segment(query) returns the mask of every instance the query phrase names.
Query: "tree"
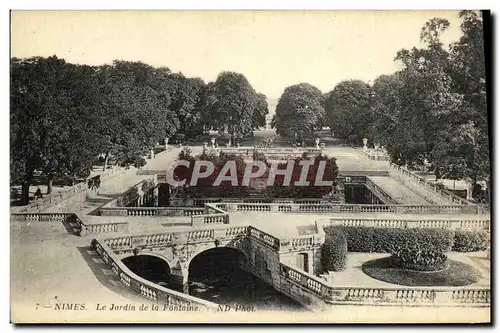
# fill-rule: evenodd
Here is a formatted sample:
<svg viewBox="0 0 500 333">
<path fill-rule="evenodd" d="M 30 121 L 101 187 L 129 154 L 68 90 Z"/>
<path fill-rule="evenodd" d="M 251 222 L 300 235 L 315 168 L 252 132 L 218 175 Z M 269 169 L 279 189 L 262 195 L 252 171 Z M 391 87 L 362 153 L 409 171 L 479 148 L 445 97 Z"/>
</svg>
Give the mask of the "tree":
<svg viewBox="0 0 500 333">
<path fill-rule="evenodd" d="M 165 69 L 156 69 L 148 65 L 138 62 L 115 61 L 112 66 L 104 66 L 99 69 L 102 101 L 100 106 L 101 114 L 100 131 L 102 138 L 102 151 L 106 152 L 106 156 L 114 155 L 120 165 L 129 165 L 142 166 L 145 162 L 142 156 L 148 153 L 160 140 L 173 135 L 179 127 L 179 122 L 175 114 L 169 108 L 171 97 L 171 87 L 168 77 L 170 73 Z"/>
<path fill-rule="evenodd" d="M 325 112 L 322 104 L 323 100 L 322 93 L 318 88 L 306 83 L 302 83 L 285 88 L 284 92 L 281 96 L 278 102 L 272 124 L 276 129 L 277 133 L 284 138 L 303 140 L 312 136 Z"/>
<path fill-rule="evenodd" d="M 266 125 L 266 116 L 269 112 L 268 106 L 267 99 L 265 95 L 261 93 L 258 93 L 256 97 L 257 99 L 256 105 L 254 110 L 253 119 L 253 125 L 252 123 L 253 128 L 257 128 L 262 127 Z"/>
<path fill-rule="evenodd" d="M 429 43 L 425 49 L 400 50 L 395 59 L 403 64 L 403 69 L 395 74 L 391 78 L 387 77 L 376 80 L 374 87 L 374 106 L 373 110 L 376 121 L 375 128 L 380 129 L 383 125 L 387 129 L 377 133 L 377 137 L 386 147 L 393 162 L 400 165 L 417 166 L 423 165 L 425 160 L 431 161 L 433 148 L 440 141 L 442 132 L 447 124 L 453 123 L 453 119 L 458 119 L 463 111 L 461 96 L 451 90 L 452 82 L 447 70 L 449 66 L 446 59 L 446 52 L 439 41 L 439 34 L 447 25 L 445 21 L 434 19 L 424 26 L 421 36 L 422 40 Z"/>
<path fill-rule="evenodd" d="M 474 184 L 482 180 L 486 181 L 488 192 L 489 188 L 491 170 L 490 161 L 488 118 L 486 86 L 486 73 L 484 47 L 483 21 L 479 13 L 472 11 L 461 11 L 459 15 L 462 20 L 461 28 L 462 35 L 458 42 L 451 45 L 450 59 L 451 65 L 451 76 L 453 80 L 453 91 L 462 94 L 465 102 L 464 112 L 454 131 L 462 134 L 462 141 L 455 144 L 460 146 L 464 158 L 455 162 L 453 154 L 449 153 L 449 163 L 456 165 L 456 169 L 461 169 L 460 173 L 453 170 L 444 173 L 449 177 L 455 179 L 462 177 L 468 179 Z M 465 165 L 464 160 L 468 161 Z"/>
<path fill-rule="evenodd" d="M 370 126 L 373 121 L 370 105 L 371 101 L 371 87 L 366 83 L 359 80 L 348 80 L 338 83 L 332 91 L 326 95 L 325 105 L 326 121 L 328 125 L 334 132 L 337 137 L 346 139 L 350 137 L 355 139 L 358 144 L 365 137 L 369 137 Z"/>
<path fill-rule="evenodd" d="M 179 127 L 178 132 L 184 134 L 187 139 L 192 138 L 202 133 L 203 133 L 202 112 L 202 101 L 203 91 L 205 88 L 205 84 L 201 78 L 186 78 L 184 75 L 180 74 L 171 74 L 168 78 L 172 84 L 171 101 L 169 107 L 176 115 L 179 120 Z"/>
<path fill-rule="evenodd" d="M 257 106 L 258 99 L 256 93 L 244 75 L 233 72 L 221 72 L 214 83 L 208 85 L 204 99 L 204 119 L 208 127 L 223 133 L 227 133 L 232 141 L 236 138 L 240 138 L 247 135 L 251 134 L 254 127 L 254 112 Z"/>
<path fill-rule="evenodd" d="M 393 162 L 402 165 L 416 166 L 428 161 L 437 178 L 462 179 L 468 180 L 473 184 L 484 179 L 488 185 L 490 172 L 488 125 L 485 78 L 484 47 L 481 17 L 476 12 L 460 11 L 462 35 L 459 41 L 451 45 L 449 54 L 444 48 L 438 36 L 450 25 L 446 20 L 435 18 L 426 23 L 421 32 L 421 40 L 427 44 L 424 49 L 401 50 L 396 57 L 403 65 L 402 70 L 390 76 L 382 76 L 375 80 L 373 105 L 375 133 L 382 144 L 386 146 Z"/>
<path fill-rule="evenodd" d="M 92 131 L 88 129 L 93 119 L 96 93 L 92 67 L 69 64 L 54 56 L 49 58 L 11 59 L 11 184 L 22 184 L 22 203 L 27 204 L 29 197 L 29 188 L 35 170 L 43 171 L 48 184 L 48 194 L 52 189 L 52 182 L 55 177 L 69 176 L 73 178 L 80 176 L 87 176 L 91 167 L 92 153 L 95 149 L 95 141 L 92 141 Z"/>
</svg>

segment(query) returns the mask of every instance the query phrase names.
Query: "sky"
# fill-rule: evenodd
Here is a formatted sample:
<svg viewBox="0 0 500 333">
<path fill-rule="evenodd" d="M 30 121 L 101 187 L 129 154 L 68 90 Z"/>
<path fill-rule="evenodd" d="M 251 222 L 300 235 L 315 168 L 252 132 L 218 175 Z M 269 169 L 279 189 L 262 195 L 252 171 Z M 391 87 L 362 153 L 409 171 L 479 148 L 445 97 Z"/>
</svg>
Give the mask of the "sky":
<svg viewBox="0 0 500 333">
<path fill-rule="evenodd" d="M 168 67 L 174 72 L 180 72 L 189 77 L 199 77 L 207 82 L 214 81 L 221 71 L 234 71 L 244 74 L 255 89 L 271 99 L 279 98 L 287 86 L 303 82 L 314 85 L 324 92 L 332 90 L 337 83 L 343 80 L 358 79 L 371 82 L 380 75 L 393 73 L 398 67 L 393 60 L 398 50 L 420 45 L 419 40 L 420 31 L 425 22 L 434 17 L 449 19 L 452 27 L 441 37 L 445 45 L 460 38 L 460 22 L 457 11 L 11 11 L 11 57 L 49 56 L 54 55 L 69 62 L 93 65 L 110 63 L 115 59 L 143 62 L 156 67 Z"/>
</svg>

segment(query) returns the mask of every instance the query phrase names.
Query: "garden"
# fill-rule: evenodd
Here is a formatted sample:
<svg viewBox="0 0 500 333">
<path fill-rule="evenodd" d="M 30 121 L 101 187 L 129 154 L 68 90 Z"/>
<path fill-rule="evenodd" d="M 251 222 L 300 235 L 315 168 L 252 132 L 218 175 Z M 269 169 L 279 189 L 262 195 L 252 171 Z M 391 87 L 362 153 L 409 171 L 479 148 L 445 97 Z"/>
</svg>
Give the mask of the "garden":
<svg viewBox="0 0 500 333">
<path fill-rule="evenodd" d="M 321 265 L 324 272 L 333 272 L 334 283 L 337 285 L 346 279 L 349 283 L 362 279 L 362 285 L 372 284 L 377 285 L 388 283 L 393 285 L 414 286 L 457 287 L 476 283 L 485 277 L 479 266 L 470 258 L 476 258 L 475 253 L 488 249 L 489 235 L 486 231 L 469 231 L 422 228 L 413 228 L 409 229 L 393 228 L 336 226 L 325 228 L 326 238 L 321 251 Z"/>
</svg>

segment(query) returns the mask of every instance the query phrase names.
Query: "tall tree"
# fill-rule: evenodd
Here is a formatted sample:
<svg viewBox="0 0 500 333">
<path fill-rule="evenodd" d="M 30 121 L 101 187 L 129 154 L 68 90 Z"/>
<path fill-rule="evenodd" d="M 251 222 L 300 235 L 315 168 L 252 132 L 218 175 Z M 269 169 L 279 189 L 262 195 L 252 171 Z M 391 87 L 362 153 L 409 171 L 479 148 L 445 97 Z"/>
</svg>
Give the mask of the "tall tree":
<svg viewBox="0 0 500 333">
<path fill-rule="evenodd" d="M 133 62 L 115 61 L 112 66 L 103 66 L 100 70 L 102 105 L 101 103 L 102 118 L 100 131 L 103 137 L 103 149 L 107 156 L 111 154 L 115 156 L 120 164 L 125 165 L 133 164 L 141 167 L 145 162 L 142 157 L 162 139 L 169 137 L 177 131 L 179 125 L 177 117 L 169 108 L 171 96 L 171 87 L 168 82 L 168 72 L 164 69 L 156 69 L 143 63 Z"/>
<path fill-rule="evenodd" d="M 253 125 L 252 123 L 253 128 L 255 128 L 262 127 L 266 125 L 266 117 L 269 112 L 267 99 L 265 95 L 261 93 L 258 93 L 256 97 L 257 99 L 256 106 L 254 110 L 253 119 Z"/>
<path fill-rule="evenodd" d="M 319 122 L 325 113 L 323 105 L 323 97 L 321 91 L 317 88 L 307 83 L 301 83 L 286 88 L 279 100 L 276 109 L 275 117 L 273 119 L 272 126 L 276 128 L 277 133 L 283 137 L 288 138 L 302 140 L 313 135 L 317 127 Z"/>
<path fill-rule="evenodd" d="M 94 133 L 91 124 L 96 118 L 96 102 L 98 98 L 94 70 L 88 66 L 72 65 L 54 56 L 48 58 L 12 59 L 11 64 L 11 183 L 22 183 L 22 202 L 27 203 L 30 185 L 35 169 L 41 171 L 48 183 L 48 194 L 52 189 L 52 183 L 55 178 L 66 177 L 75 178 L 88 176 L 98 143 L 94 138 Z"/>
<path fill-rule="evenodd" d="M 467 179 L 474 184 L 479 181 L 486 181 L 488 190 L 490 179 L 490 163 L 487 102 L 486 93 L 486 78 L 484 44 L 483 21 L 481 15 L 474 11 L 461 11 L 459 15 L 462 20 L 461 27 L 462 35 L 458 42 L 452 44 L 450 48 L 450 74 L 453 80 L 452 89 L 463 96 L 464 102 L 463 110 L 453 127 L 443 133 L 443 141 L 451 142 L 449 147 L 444 147 L 442 142 L 440 148 L 436 153 L 436 161 L 442 161 L 436 165 L 440 173 L 449 178 L 456 179 Z"/>
<path fill-rule="evenodd" d="M 214 83 L 207 86 L 206 96 L 204 98 L 205 103 L 204 108 L 204 117 L 209 127 L 226 135 L 232 141 L 236 140 L 252 133 L 254 122 L 253 123 L 254 111 L 257 105 L 257 94 L 243 74 L 232 72 L 221 72 Z"/>
<path fill-rule="evenodd" d="M 349 80 L 338 83 L 332 91 L 328 93 L 325 102 L 326 122 L 333 131 L 336 137 L 347 139 L 351 141 L 361 142 L 361 139 L 368 136 L 373 119 L 370 106 L 371 100 L 371 88 L 368 84 L 360 80 Z"/>
<path fill-rule="evenodd" d="M 170 108 L 176 115 L 179 120 L 179 132 L 187 138 L 191 138 L 202 133 L 203 131 L 202 114 L 202 105 L 201 101 L 205 84 L 201 78 L 187 78 L 180 73 L 178 74 L 172 74 L 168 77 L 173 86 L 171 99 Z"/>
</svg>

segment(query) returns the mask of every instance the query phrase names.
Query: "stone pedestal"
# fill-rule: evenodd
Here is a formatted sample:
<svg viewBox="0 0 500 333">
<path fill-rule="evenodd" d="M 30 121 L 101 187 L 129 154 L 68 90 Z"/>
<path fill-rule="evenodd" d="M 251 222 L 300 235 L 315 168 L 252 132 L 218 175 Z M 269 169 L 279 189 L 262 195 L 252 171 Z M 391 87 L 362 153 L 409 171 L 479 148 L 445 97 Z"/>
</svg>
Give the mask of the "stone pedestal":
<svg viewBox="0 0 500 333">
<path fill-rule="evenodd" d="M 472 195 L 473 187 L 472 183 L 468 182 L 467 183 L 467 200 L 471 200 L 473 199 Z"/>
</svg>

